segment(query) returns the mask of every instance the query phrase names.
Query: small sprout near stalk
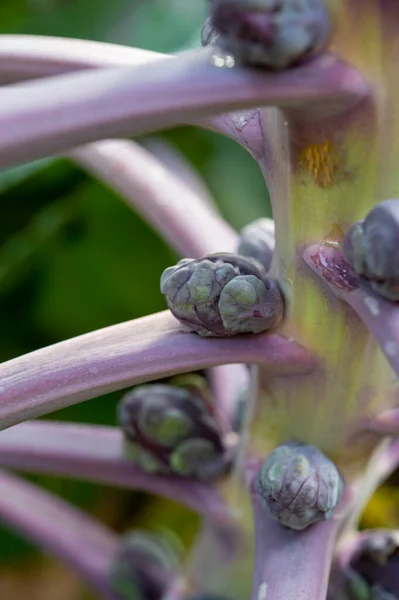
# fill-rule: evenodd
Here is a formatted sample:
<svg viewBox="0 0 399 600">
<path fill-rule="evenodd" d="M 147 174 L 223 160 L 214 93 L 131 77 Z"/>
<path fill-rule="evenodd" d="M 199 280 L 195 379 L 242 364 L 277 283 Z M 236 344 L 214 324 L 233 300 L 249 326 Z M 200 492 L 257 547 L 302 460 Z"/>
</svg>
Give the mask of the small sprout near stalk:
<svg viewBox="0 0 399 600">
<path fill-rule="evenodd" d="M 277 447 L 265 461 L 255 480 L 255 491 L 263 506 L 273 518 L 285 527 L 296 530 L 302 530 L 316 522 L 329 519 L 340 501 L 343 490 L 343 481 L 337 468 L 320 450 L 312 446 L 294 442 L 290 442 Z"/>
<path fill-rule="evenodd" d="M 217 253 L 198 259 L 183 259 L 175 266 L 167 268 L 163 273 L 161 279 L 161 291 L 165 296 L 168 307 L 176 318 L 189 330 L 203 336 L 226 337 L 243 333 L 258 333 L 277 327 L 284 317 L 284 300 L 280 289 L 276 281 L 266 277 L 266 273 L 258 261 L 231 253 Z"/>
<path fill-rule="evenodd" d="M 123 536 L 112 562 L 110 577 L 110 587 L 117 595 L 118 600 L 159 600 L 173 577 L 179 562 L 177 551 L 164 536 L 137 530 L 130 532 Z"/>
<path fill-rule="evenodd" d="M 274 223 L 271 219 L 261 218 L 249 224 L 242 229 L 240 233 L 240 240 L 237 252 L 243 256 L 258 260 L 265 270 L 269 270 L 272 260 L 275 241 L 274 227 Z"/>
<path fill-rule="evenodd" d="M 344 256 L 356 272 L 367 279 L 374 291 L 385 298 L 392 301 L 399 301 L 399 199 L 391 199 L 380 203 L 370 211 L 364 220 L 353 225 L 346 234 L 342 248 Z"/>
<path fill-rule="evenodd" d="M 118 407 L 119 421 L 125 436 L 126 456 L 146 472 L 162 474 L 174 474 L 180 476 L 209 481 L 221 476 L 227 471 L 231 461 L 231 455 L 225 445 L 222 425 L 219 421 L 208 398 L 201 378 L 182 378 L 188 384 L 184 386 L 157 384 L 140 386 L 127 393 L 122 399 Z"/>
<path fill-rule="evenodd" d="M 220 48 L 221 52 L 232 56 L 237 63 L 277 70 L 285 69 L 316 56 L 322 52 L 326 46 L 330 36 L 330 20 L 323 0 L 210 0 L 210 17 L 204 26 L 202 34 L 202 45 L 214 44 Z"/>
<path fill-rule="evenodd" d="M 399 535 L 398 531 L 380 530 L 363 532 L 364 538 L 352 557 L 346 572 L 347 591 L 349 600 L 397 600 L 399 596 Z"/>
</svg>

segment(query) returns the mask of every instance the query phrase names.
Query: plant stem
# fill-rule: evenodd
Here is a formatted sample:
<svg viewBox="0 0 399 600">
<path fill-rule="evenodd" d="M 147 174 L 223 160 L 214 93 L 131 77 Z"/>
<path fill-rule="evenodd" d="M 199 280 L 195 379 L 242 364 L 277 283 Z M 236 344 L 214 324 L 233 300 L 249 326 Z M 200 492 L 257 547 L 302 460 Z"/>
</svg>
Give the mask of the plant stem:
<svg viewBox="0 0 399 600">
<path fill-rule="evenodd" d="M 1 388 L 0 422 L 3 429 L 18 423 L 103 394 L 128 387 L 146 381 L 221 364 L 250 363 L 259 363 L 275 373 L 302 372 L 314 369 L 314 360 L 303 348 L 275 334 L 245 335 L 227 339 L 220 338 L 210 339 L 183 332 L 180 324 L 167 311 L 103 329 L 71 339 L 0 364 Z"/>
<path fill-rule="evenodd" d="M 399 305 L 386 300 L 373 291 L 369 284 L 361 279 L 357 275 L 345 261 L 340 251 L 334 248 L 320 248 L 320 246 L 311 246 L 304 252 L 304 259 L 308 265 L 339 298 L 347 303 L 356 313 L 363 322 L 378 344 L 397 376 L 399 376 Z M 323 263 L 318 260 L 321 250 L 323 254 Z"/>
<path fill-rule="evenodd" d="M 125 458 L 123 434 L 119 428 L 101 426 L 40 421 L 31 421 L 18 425 L 0 433 L 0 466 L 27 472 L 38 472 L 65 475 L 69 477 L 108 484 L 131 489 L 141 490 L 154 494 L 162 495 L 187 506 L 203 515 L 211 516 L 218 520 L 229 520 L 228 510 L 218 493 L 212 487 L 192 481 L 187 481 L 171 476 L 165 477 L 145 473 Z"/>
<path fill-rule="evenodd" d="M 0 144 L 0 166 L 6 166 L 65 151 L 70 148 L 101 139 L 118 136 L 127 137 L 187 122 L 221 112 L 260 104 L 297 107 L 313 104 L 314 110 L 324 114 L 342 110 L 359 102 L 367 92 L 367 85 L 356 72 L 330 55 L 288 72 L 276 74 L 260 73 L 243 69 L 220 69 L 211 64 L 212 49 L 207 48 L 190 55 L 182 55 L 171 60 L 131 67 L 93 70 L 87 73 L 76 73 L 5 87 L 0 98 L 0 126 L 2 133 Z"/>
<path fill-rule="evenodd" d="M 173 57 L 169 55 L 146 50 L 113 44 L 85 40 L 61 38 L 48 36 L 11 35 L 0 35 L 0 80 L 2 84 L 17 81 L 51 76 L 83 69 L 112 66 L 131 66 L 144 63 L 148 63 Z"/>
<path fill-rule="evenodd" d="M 108 574 L 112 558 L 117 547 L 118 537 L 104 525 L 63 501 L 13 475 L 0 471 L 0 518 L 5 524 L 37 544 L 52 555 L 65 562 L 80 574 L 80 576 L 104 598 L 108 600 L 115 600 L 108 586 Z"/>
<path fill-rule="evenodd" d="M 303 600 L 322 600 L 326 597 L 329 573 L 331 565 L 335 541 L 341 521 L 334 518 L 311 526 L 305 531 L 299 532 L 286 529 L 274 521 L 270 517 L 261 506 L 257 499 L 253 499 L 253 506 L 255 525 L 255 559 L 252 600 L 295 600 L 299 598 Z"/>
<path fill-rule="evenodd" d="M 139 211 L 161 234 L 171 246 L 186 257 L 196 257 L 209 253 L 221 251 L 233 252 L 236 248 L 239 237 L 232 229 L 215 211 L 211 211 L 201 198 L 193 190 L 167 169 L 149 152 L 133 142 L 128 141 L 108 140 L 79 148 L 69 153 L 69 157 L 122 195 L 129 205 Z"/>
</svg>

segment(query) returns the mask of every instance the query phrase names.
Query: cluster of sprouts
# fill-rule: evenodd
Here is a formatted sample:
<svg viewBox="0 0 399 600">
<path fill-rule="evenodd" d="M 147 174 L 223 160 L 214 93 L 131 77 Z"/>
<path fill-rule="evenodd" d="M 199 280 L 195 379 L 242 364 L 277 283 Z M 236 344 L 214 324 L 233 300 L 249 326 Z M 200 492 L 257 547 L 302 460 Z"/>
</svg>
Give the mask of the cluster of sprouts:
<svg viewBox="0 0 399 600">
<path fill-rule="evenodd" d="M 388 531 L 358 531 L 359 517 L 371 494 L 399 465 L 397 382 L 399 371 L 399 185 L 399 88 L 397 83 L 399 10 L 396 0 L 326 0 L 209 0 L 209 14 L 202 34 L 203 49 L 171 57 L 134 49 L 79 41 L 23 36 L 0 36 L 0 163 L 1 167 L 62 153 L 121 193 L 184 258 L 160 274 L 160 289 L 169 310 L 71 339 L 0 365 L 0 510 L 0 520 L 70 565 L 103 598 L 110 600 L 245 599 L 252 592 L 253 600 L 393 600 L 399 597 L 397 533 Z M 204 187 L 184 163 L 169 167 L 135 142 L 117 140 L 182 123 L 193 124 L 226 135 L 242 145 L 260 165 L 272 200 L 273 220 L 261 219 L 236 233 L 217 212 Z M 133 531 L 121 537 L 99 522 L 8 471 L 46 472 L 142 490 L 171 498 L 199 513 L 204 519 L 188 559 L 154 532 Z M 122 389 L 116 427 L 67 424 L 35 419 L 56 409 Z"/>
</svg>

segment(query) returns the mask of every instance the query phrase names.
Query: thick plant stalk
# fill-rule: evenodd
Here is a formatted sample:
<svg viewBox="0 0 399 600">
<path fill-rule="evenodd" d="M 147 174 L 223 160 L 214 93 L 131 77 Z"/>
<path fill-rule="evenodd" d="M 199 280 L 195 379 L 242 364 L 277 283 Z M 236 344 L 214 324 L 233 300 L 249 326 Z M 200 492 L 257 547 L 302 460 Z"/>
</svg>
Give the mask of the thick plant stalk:
<svg viewBox="0 0 399 600">
<path fill-rule="evenodd" d="M 342 464 L 342 468 L 350 476 L 363 468 L 375 445 L 376 438 L 351 436 L 360 418 L 367 419 L 382 407 L 388 408 L 392 401 L 392 379 L 389 366 L 360 320 L 331 294 L 327 294 L 302 261 L 301 255 L 305 247 L 313 243 L 336 245 L 347 228 L 383 198 L 395 197 L 394 169 L 387 175 L 385 165 L 380 158 L 388 153 L 383 140 L 390 139 L 392 153 L 397 151 L 389 125 L 392 113 L 384 103 L 385 96 L 380 91 L 387 84 L 396 94 L 390 74 L 396 51 L 392 45 L 393 35 L 387 38 L 382 32 L 390 13 L 391 22 L 398 18 L 391 2 L 366 2 L 362 22 L 358 23 L 353 1 L 328 2 L 334 21 L 332 44 L 337 55 L 351 62 L 367 79 L 370 85 L 369 98 L 355 108 L 328 118 L 310 109 L 284 107 L 283 113 L 273 109 L 260 109 L 243 114 L 245 126 L 242 137 L 238 119 L 228 122 L 236 128 L 236 139 L 257 158 L 269 187 L 276 226 L 276 247 L 273 272 L 280 280 L 289 298 L 289 313 L 282 330 L 314 352 L 320 360 L 320 368 L 308 377 L 268 378 L 251 426 L 251 452 L 265 456 L 277 443 L 288 439 L 301 440 L 316 445 Z M 367 38 L 374 31 L 373 43 L 365 50 L 362 41 Z M 252 114 L 252 130 L 248 129 L 248 115 Z M 354 41 L 353 28 L 359 33 Z M 344 344 L 350 338 L 351 345 Z"/>
<path fill-rule="evenodd" d="M 212 51 L 205 49 L 192 55 L 182 55 L 167 62 L 161 61 L 136 67 L 107 69 L 61 76 L 28 83 L 8 86 L 3 90 L 0 102 L 0 127 L 2 131 L 0 146 L 0 163 L 2 167 L 52 154 L 63 152 L 72 147 L 109 137 L 127 137 L 167 127 L 221 112 L 260 104 L 297 107 L 313 104 L 323 113 L 356 104 L 367 93 L 367 85 L 356 72 L 330 55 L 290 72 L 278 74 L 262 74 L 239 69 L 219 69 L 211 63 Z"/>
<path fill-rule="evenodd" d="M 118 427 L 110 427 L 46 421 L 32 421 L 18 425 L 0 433 L 0 467 L 35 473 L 39 472 L 60 475 L 132 489 L 141 490 L 154 494 L 162 495 L 187 506 L 205 516 L 210 516 L 216 520 L 229 520 L 229 511 L 216 490 L 203 484 L 171 477 L 164 477 L 145 473 L 125 457 L 123 434 Z"/>
<path fill-rule="evenodd" d="M 116 600 L 108 586 L 108 574 L 113 556 L 117 547 L 118 537 L 104 525 L 63 501 L 33 485 L 15 476 L 2 471 L 0 475 L 0 519 L 6 525 L 37 544 L 47 552 L 65 562 L 72 568 L 105 600 Z"/>
<path fill-rule="evenodd" d="M 276 373 L 309 371 L 314 368 L 314 359 L 299 346 L 277 335 L 260 334 L 256 336 L 240 336 L 233 339 L 205 339 L 193 334 L 184 333 L 180 324 L 167 311 L 83 335 L 31 353 L 0 365 L 1 394 L 0 401 L 0 422 L 3 429 L 21 422 L 100 395 L 146 381 L 220 364 L 259 363 Z"/>
<path fill-rule="evenodd" d="M 224 220 L 207 206 L 201 198 L 146 150 L 133 142 L 118 140 L 108 140 L 79 148 L 69 153 L 69 157 L 95 176 L 121 194 L 123 198 L 156 228 L 172 247 L 186 257 L 196 257 L 204 254 L 223 251 L 232 252 L 237 248 L 238 236 Z"/>
</svg>

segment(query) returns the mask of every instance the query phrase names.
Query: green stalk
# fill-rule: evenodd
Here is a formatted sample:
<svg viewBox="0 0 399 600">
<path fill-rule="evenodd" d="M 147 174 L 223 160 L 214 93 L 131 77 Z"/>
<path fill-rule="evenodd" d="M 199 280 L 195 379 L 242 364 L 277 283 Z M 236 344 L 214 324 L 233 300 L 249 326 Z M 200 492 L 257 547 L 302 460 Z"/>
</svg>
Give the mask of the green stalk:
<svg viewBox="0 0 399 600">
<path fill-rule="evenodd" d="M 310 243 L 340 245 L 343 234 L 353 222 L 362 218 L 377 203 L 387 198 L 398 196 L 399 133 L 397 80 L 395 76 L 399 47 L 395 40 L 399 26 L 399 11 L 394 1 L 358 0 L 330 1 L 334 35 L 330 48 L 344 60 L 358 68 L 370 85 L 370 97 L 348 112 L 338 115 L 333 107 L 323 107 L 323 111 L 290 110 L 283 114 L 274 109 L 263 110 L 263 129 L 266 135 L 264 157 L 261 164 L 272 198 L 276 232 L 276 257 L 274 269 L 287 291 L 289 314 L 282 332 L 312 351 L 318 359 L 318 367 L 311 375 L 269 378 L 263 389 L 251 427 L 252 453 L 263 456 L 283 440 L 298 440 L 318 446 L 337 462 L 346 475 L 362 469 L 377 439 L 360 431 L 362 418 L 378 413 L 393 403 L 393 379 L 391 369 L 368 331 L 353 312 L 318 282 L 303 261 L 302 252 Z"/>
</svg>

